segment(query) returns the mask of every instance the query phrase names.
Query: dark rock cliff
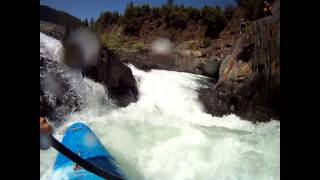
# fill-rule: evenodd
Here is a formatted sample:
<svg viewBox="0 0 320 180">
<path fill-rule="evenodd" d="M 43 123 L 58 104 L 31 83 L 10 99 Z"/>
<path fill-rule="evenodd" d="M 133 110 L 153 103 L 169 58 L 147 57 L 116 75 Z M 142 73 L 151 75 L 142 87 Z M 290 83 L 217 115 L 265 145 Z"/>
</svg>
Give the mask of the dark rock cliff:
<svg viewBox="0 0 320 180">
<path fill-rule="evenodd" d="M 275 1 L 273 11 L 273 15 L 258 20 L 253 22 L 251 32 L 243 35 L 239 37 L 231 54 L 227 55 L 221 64 L 218 83 L 213 87 L 200 90 L 200 99 L 204 104 L 208 113 L 215 115 L 222 115 L 232 113 L 236 114 L 243 118 L 254 121 L 263 121 L 270 120 L 271 118 L 280 120 L 280 15 L 280 1 Z"/>
<path fill-rule="evenodd" d="M 71 85 L 67 78 L 63 75 L 68 72 L 70 68 L 76 69 L 81 72 L 82 75 L 102 84 L 106 89 L 111 99 L 113 99 L 116 105 L 122 107 L 127 106 L 129 103 L 137 101 L 138 97 L 138 90 L 135 79 L 130 68 L 120 61 L 117 56 L 106 48 L 99 48 L 97 54 L 92 57 L 95 63 L 89 64 L 83 64 L 84 60 L 84 55 L 77 43 L 66 38 L 63 43 L 64 47 L 64 57 L 62 62 L 55 61 L 47 58 L 40 55 L 40 116 L 46 116 L 53 120 L 62 120 L 63 116 L 71 112 L 80 110 L 83 104 L 76 90 Z M 50 27 L 54 27 L 52 32 L 48 27 L 46 33 L 48 34 L 55 33 L 57 26 L 50 25 Z M 66 64 L 68 68 L 65 67 Z"/>
</svg>

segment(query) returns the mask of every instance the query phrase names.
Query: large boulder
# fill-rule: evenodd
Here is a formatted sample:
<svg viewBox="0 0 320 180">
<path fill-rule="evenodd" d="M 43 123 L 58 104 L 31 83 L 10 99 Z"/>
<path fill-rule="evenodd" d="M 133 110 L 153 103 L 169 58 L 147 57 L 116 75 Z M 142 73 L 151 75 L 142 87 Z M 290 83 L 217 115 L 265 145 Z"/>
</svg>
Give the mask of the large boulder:
<svg viewBox="0 0 320 180">
<path fill-rule="evenodd" d="M 272 16 L 266 17 L 253 22 L 252 27 L 252 33 L 244 34 L 240 36 L 235 44 L 231 54 L 227 55 L 220 65 L 219 80 L 213 87 L 200 90 L 200 99 L 206 107 L 207 112 L 216 115 L 222 115 L 230 113 L 234 113 L 243 118 L 254 121 L 264 121 L 272 119 L 276 119 L 280 120 L 280 39 L 280 1 L 276 0 L 274 11 Z"/>
<path fill-rule="evenodd" d="M 121 62 L 117 56 L 112 52 L 105 48 L 101 48 L 101 54 L 100 59 L 96 65 L 87 67 L 83 69 L 82 74 L 102 84 L 107 88 L 109 96 L 114 99 L 117 105 L 122 107 L 128 105 L 129 103 L 137 101 L 138 97 L 138 91 L 136 81 L 132 73 L 131 69 Z"/>
<path fill-rule="evenodd" d="M 69 67 L 81 70 L 81 73 L 85 76 L 97 82 L 102 84 L 106 88 L 109 95 L 114 101 L 115 99 L 115 104 L 122 107 L 128 105 L 129 103 L 137 101 L 138 95 L 138 91 L 135 79 L 130 68 L 120 61 L 120 58 L 114 53 L 101 45 L 96 35 L 88 30 L 80 30 L 76 32 L 67 39 L 64 44 L 65 48 L 64 54 L 64 58 L 63 62 Z"/>
<path fill-rule="evenodd" d="M 70 72 L 70 68 L 79 70 L 85 76 L 103 85 L 106 89 L 109 95 L 114 101 L 115 104 L 119 106 L 126 106 L 131 102 L 135 102 L 138 97 L 138 91 L 135 80 L 130 68 L 123 64 L 115 54 L 105 48 L 103 48 L 92 39 L 93 35 L 80 41 L 70 38 L 65 39 L 63 43 L 64 47 L 63 51 L 62 61 L 53 58 L 46 53 L 40 53 L 40 116 L 44 116 L 53 121 L 57 120 L 61 122 L 65 115 L 81 109 L 83 105 L 82 99 L 78 93 L 77 89 L 72 84 L 72 80 L 68 75 Z M 50 28 L 48 28 L 47 34 L 50 34 Z M 85 42 L 85 45 L 80 43 Z"/>
</svg>

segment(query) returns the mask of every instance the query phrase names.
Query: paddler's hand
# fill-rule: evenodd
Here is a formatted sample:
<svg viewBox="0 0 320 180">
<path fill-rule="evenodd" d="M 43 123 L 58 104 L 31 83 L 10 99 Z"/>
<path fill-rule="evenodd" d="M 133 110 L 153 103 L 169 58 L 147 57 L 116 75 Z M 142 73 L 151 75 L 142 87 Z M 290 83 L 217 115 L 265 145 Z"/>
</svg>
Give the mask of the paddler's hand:
<svg viewBox="0 0 320 180">
<path fill-rule="evenodd" d="M 40 117 L 40 149 L 45 150 L 49 149 L 51 145 L 49 136 L 53 133 L 53 129 L 52 127 L 44 117 Z"/>
<path fill-rule="evenodd" d="M 44 117 L 40 117 L 40 132 L 43 133 L 48 134 L 46 135 L 51 135 L 53 131 L 53 128 L 52 127 L 47 121 Z"/>
</svg>

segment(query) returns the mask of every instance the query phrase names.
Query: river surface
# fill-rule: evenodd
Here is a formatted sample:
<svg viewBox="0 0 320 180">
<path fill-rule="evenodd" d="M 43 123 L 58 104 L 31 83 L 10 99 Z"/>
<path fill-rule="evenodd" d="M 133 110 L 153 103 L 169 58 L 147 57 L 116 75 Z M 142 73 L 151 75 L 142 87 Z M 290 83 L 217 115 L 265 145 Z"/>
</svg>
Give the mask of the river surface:
<svg viewBox="0 0 320 180">
<path fill-rule="evenodd" d="M 146 72 L 129 65 L 137 81 L 140 94 L 139 100 L 124 108 L 115 107 L 112 100 L 108 99 L 104 87 L 86 78 L 76 75 L 70 78 L 74 87 L 84 103 L 84 107 L 80 112 L 72 113 L 66 116 L 66 123 L 56 128 L 54 136 L 61 140 L 66 129 L 71 124 L 78 121 L 84 122 L 92 129 L 115 158 L 123 171 L 130 180 L 223 180 L 280 180 L 280 122 L 275 120 L 265 123 L 254 124 L 246 120 L 242 120 L 233 114 L 222 117 L 214 117 L 205 113 L 202 105 L 198 100 L 197 90 L 205 86 L 206 77 L 187 73 L 159 70 L 153 70 Z M 61 45 L 58 41 L 40 33 L 40 53 L 55 60 L 59 61 Z M 40 177 L 44 180 L 50 178 L 57 153 L 53 148 L 46 151 L 40 151 Z"/>
</svg>

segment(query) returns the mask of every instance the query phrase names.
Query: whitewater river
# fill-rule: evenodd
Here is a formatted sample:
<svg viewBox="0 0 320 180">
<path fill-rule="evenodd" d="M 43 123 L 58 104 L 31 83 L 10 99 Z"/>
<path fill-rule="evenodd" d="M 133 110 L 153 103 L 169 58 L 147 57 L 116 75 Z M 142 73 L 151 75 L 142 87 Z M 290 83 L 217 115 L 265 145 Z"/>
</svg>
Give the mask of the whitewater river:
<svg viewBox="0 0 320 180">
<path fill-rule="evenodd" d="M 199 82 L 206 77 L 192 74 L 160 70 L 153 70 L 149 72 L 144 72 L 129 64 L 137 81 L 140 94 L 139 100 L 124 108 L 115 108 L 111 100 L 107 98 L 104 88 L 100 85 L 88 79 L 76 76 L 72 80 L 74 86 L 85 104 L 85 108 L 80 112 L 70 114 L 65 118 L 69 121 L 61 127 L 56 127 L 55 137 L 61 140 L 64 132 L 71 123 L 78 121 L 86 123 L 97 135 L 105 146 L 113 155 L 126 175 L 131 180 L 234 180 L 280 180 L 280 124 L 277 120 L 266 123 L 253 124 L 234 115 L 229 115 L 222 117 L 214 117 L 204 112 L 203 107 L 197 99 L 197 90 L 205 85 Z M 40 53 L 44 56 L 59 60 L 59 49 L 63 46 L 57 41 L 40 33 Z M 40 176 L 42 180 L 49 179 L 57 153 L 53 148 L 46 151 L 40 151 Z"/>
</svg>

